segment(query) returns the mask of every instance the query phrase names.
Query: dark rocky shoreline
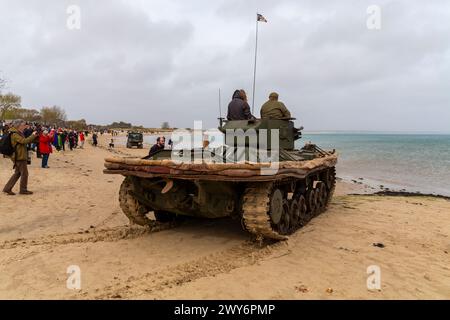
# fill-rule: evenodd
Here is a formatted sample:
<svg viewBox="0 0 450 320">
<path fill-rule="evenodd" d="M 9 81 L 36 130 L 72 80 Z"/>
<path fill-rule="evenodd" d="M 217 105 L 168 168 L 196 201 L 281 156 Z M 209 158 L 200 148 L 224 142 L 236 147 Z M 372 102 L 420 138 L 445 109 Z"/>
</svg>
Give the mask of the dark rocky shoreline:
<svg viewBox="0 0 450 320">
<path fill-rule="evenodd" d="M 382 196 L 403 197 L 428 197 L 442 199 L 449 201 L 450 201 L 450 197 L 448 196 L 439 195 L 435 194 L 428 194 L 417 192 L 413 192 L 399 191 L 383 190 L 385 191 L 374 192 L 376 193 L 364 194 L 352 194 L 350 195 L 361 196 Z"/>
</svg>

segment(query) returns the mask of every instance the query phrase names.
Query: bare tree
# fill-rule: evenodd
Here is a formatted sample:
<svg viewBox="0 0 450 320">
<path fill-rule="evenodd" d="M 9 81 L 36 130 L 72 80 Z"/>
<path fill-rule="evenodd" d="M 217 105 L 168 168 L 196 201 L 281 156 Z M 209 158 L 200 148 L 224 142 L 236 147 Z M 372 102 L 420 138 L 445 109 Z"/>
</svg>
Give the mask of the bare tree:
<svg viewBox="0 0 450 320">
<path fill-rule="evenodd" d="M 65 126 L 69 128 L 74 129 L 77 131 L 81 131 L 89 129 L 85 119 L 81 119 L 79 120 L 75 120 L 67 121 L 65 122 Z"/>
<path fill-rule="evenodd" d="M 21 104 L 21 97 L 12 93 L 8 93 L 6 94 L 0 94 L 0 119 L 4 119 L 5 114 L 12 109 L 16 108 L 20 108 Z"/>
<path fill-rule="evenodd" d="M 52 106 L 54 107 L 43 107 L 41 110 L 41 116 L 42 120 L 45 124 L 52 125 L 60 125 L 66 121 L 67 117 L 65 111 L 61 107 L 57 106 Z"/>
</svg>

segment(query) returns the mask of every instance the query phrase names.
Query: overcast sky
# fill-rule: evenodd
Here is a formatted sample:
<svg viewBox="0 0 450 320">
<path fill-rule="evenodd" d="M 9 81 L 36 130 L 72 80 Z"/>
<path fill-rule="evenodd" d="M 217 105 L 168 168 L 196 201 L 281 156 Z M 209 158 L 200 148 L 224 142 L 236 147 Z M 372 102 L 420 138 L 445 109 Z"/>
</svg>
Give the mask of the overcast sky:
<svg viewBox="0 0 450 320">
<path fill-rule="evenodd" d="M 203 120 L 205 127 L 216 127 L 218 114 L 218 89 L 222 90 L 222 110 L 223 114 L 235 88 L 244 88 L 251 98 L 255 36 L 255 14 L 257 10 L 267 18 L 268 24 L 260 23 L 256 105 L 256 113 L 271 91 L 277 91 L 292 113 L 307 130 L 450 131 L 450 2 L 446 0 L 370 0 L 315 1 L 311 0 L 244 0 L 131 0 L 127 1 L 111 0 L 90 1 L 84 0 L 0 0 L 0 75 L 9 80 L 8 89 L 22 96 L 23 106 L 37 108 L 50 105 L 58 105 L 64 107 L 70 119 L 86 118 L 89 123 L 103 124 L 121 120 L 147 126 L 159 126 L 164 120 L 177 127 L 193 127 L 193 120 Z M 78 31 L 67 28 L 67 7 L 74 4 L 81 8 L 81 27 Z M 368 5 L 378 5 L 381 9 L 381 30 L 367 28 Z"/>
</svg>

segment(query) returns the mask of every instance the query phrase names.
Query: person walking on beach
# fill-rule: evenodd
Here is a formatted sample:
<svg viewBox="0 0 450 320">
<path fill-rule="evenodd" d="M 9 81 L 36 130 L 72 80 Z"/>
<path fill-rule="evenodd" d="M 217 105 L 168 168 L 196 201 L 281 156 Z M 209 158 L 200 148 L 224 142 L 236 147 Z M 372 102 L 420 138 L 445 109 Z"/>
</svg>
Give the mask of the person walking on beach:
<svg viewBox="0 0 450 320">
<path fill-rule="evenodd" d="M 51 134 L 46 130 L 44 130 L 40 136 L 39 139 L 39 147 L 41 151 L 42 157 L 42 163 L 41 167 L 44 168 L 49 168 L 48 164 L 48 160 L 50 155 L 52 152 L 52 146 L 51 142 L 53 141 L 54 136 L 54 132 L 53 130 Z"/>
<path fill-rule="evenodd" d="M 95 148 L 98 144 L 98 137 L 97 133 L 94 132 L 92 137 L 93 141 L 93 145 Z"/>
<path fill-rule="evenodd" d="M 73 130 L 71 130 L 68 135 L 69 143 L 69 147 L 71 151 L 72 151 L 75 146 L 75 134 Z"/>
<path fill-rule="evenodd" d="M 15 171 L 3 189 L 3 192 L 9 195 L 16 195 L 12 190 L 16 183 L 20 179 L 20 194 L 25 195 L 30 195 L 33 193 L 28 190 L 28 178 L 27 157 L 28 159 L 27 150 L 27 145 L 36 139 L 36 132 L 34 132 L 26 139 L 23 133 L 27 126 L 26 121 L 19 119 L 13 121 L 9 132 L 11 140 L 11 145 L 15 152 L 11 155 L 11 159 L 13 162 Z"/>
<path fill-rule="evenodd" d="M 58 151 L 62 150 L 62 143 L 61 130 L 60 128 L 57 132 L 58 138 Z M 56 135 L 56 130 L 54 130 L 53 131 Z"/>
<path fill-rule="evenodd" d="M 64 152 L 65 150 L 65 144 L 67 140 L 67 132 L 65 130 L 61 130 L 60 134 L 61 140 L 61 147 Z"/>
<path fill-rule="evenodd" d="M 80 148 L 83 149 L 84 147 L 85 137 L 83 132 L 81 131 L 79 134 L 80 144 Z"/>
<path fill-rule="evenodd" d="M 59 143 L 59 137 L 58 133 L 55 132 L 52 136 L 53 138 L 52 142 L 58 152 L 60 150 Z"/>
<path fill-rule="evenodd" d="M 34 141 L 35 147 L 36 157 L 39 159 L 43 158 L 42 157 L 41 152 L 40 154 L 39 143 L 39 139 L 37 139 Z M 37 126 L 36 124 L 35 130 L 37 134 L 38 138 L 39 137 L 42 131 L 42 125 L 38 124 Z"/>
<path fill-rule="evenodd" d="M 2 128 L 2 134 L 0 138 L 0 141 L 8 136 L 10 126 L 9 125 L 5 123 Z M 7 158 L 8 156 L 4 154 L 3 157 L 3 158 Z"/>
</svg>

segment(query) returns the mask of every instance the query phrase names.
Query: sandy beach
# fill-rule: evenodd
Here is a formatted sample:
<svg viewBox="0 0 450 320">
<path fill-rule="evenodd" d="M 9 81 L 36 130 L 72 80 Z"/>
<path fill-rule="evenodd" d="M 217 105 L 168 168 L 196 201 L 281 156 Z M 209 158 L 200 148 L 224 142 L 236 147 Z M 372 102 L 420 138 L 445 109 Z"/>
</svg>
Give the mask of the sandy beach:
<svg viewBox="0 0 450 320">
<path fill-rule="evenodd" d="M 39 167 L 39 159 L 34 158 L 31 166 L 29 188 L 36 193 L 31 196 L 12 196 L 0 195 L 0 299 L 316 299 L 450 299 L 450 200 L 417 196 L 411 197 L 370 195 L 363 185 L 339 182 L 330 209 L 290 237 L 288 241 L 263 245 L 253 242 L 248 234 L 242 230 L 239 223 L 230 219 L 216 220 L 190 220 L 171 229 L 152 232 L 140 227 L 130 228 L 128 220 L 119 208 L 118 191 L 123 177 L 103 174 L 103 159 L 112 154 L 105 146 L 110 136 L 100 138 L 101 147 L 95 148 L 88 144 L 82 149 L 51 154 L 49 163 L 50 169 L 44 170 Z M 81 270 L 81 290 L 71 290 L 66 287 L 67 267 L 77 265 Z M 381 290 L 367 290 L 367 268 L 374 265 L 381 268 Z M 2 186 L 12 173 L 10 160 L 0 158 L 0 182 Z M 114 153 L 141 156 L 146 154 L 147 150 L 127 149 L 118 145 Z"/>
</svg>

